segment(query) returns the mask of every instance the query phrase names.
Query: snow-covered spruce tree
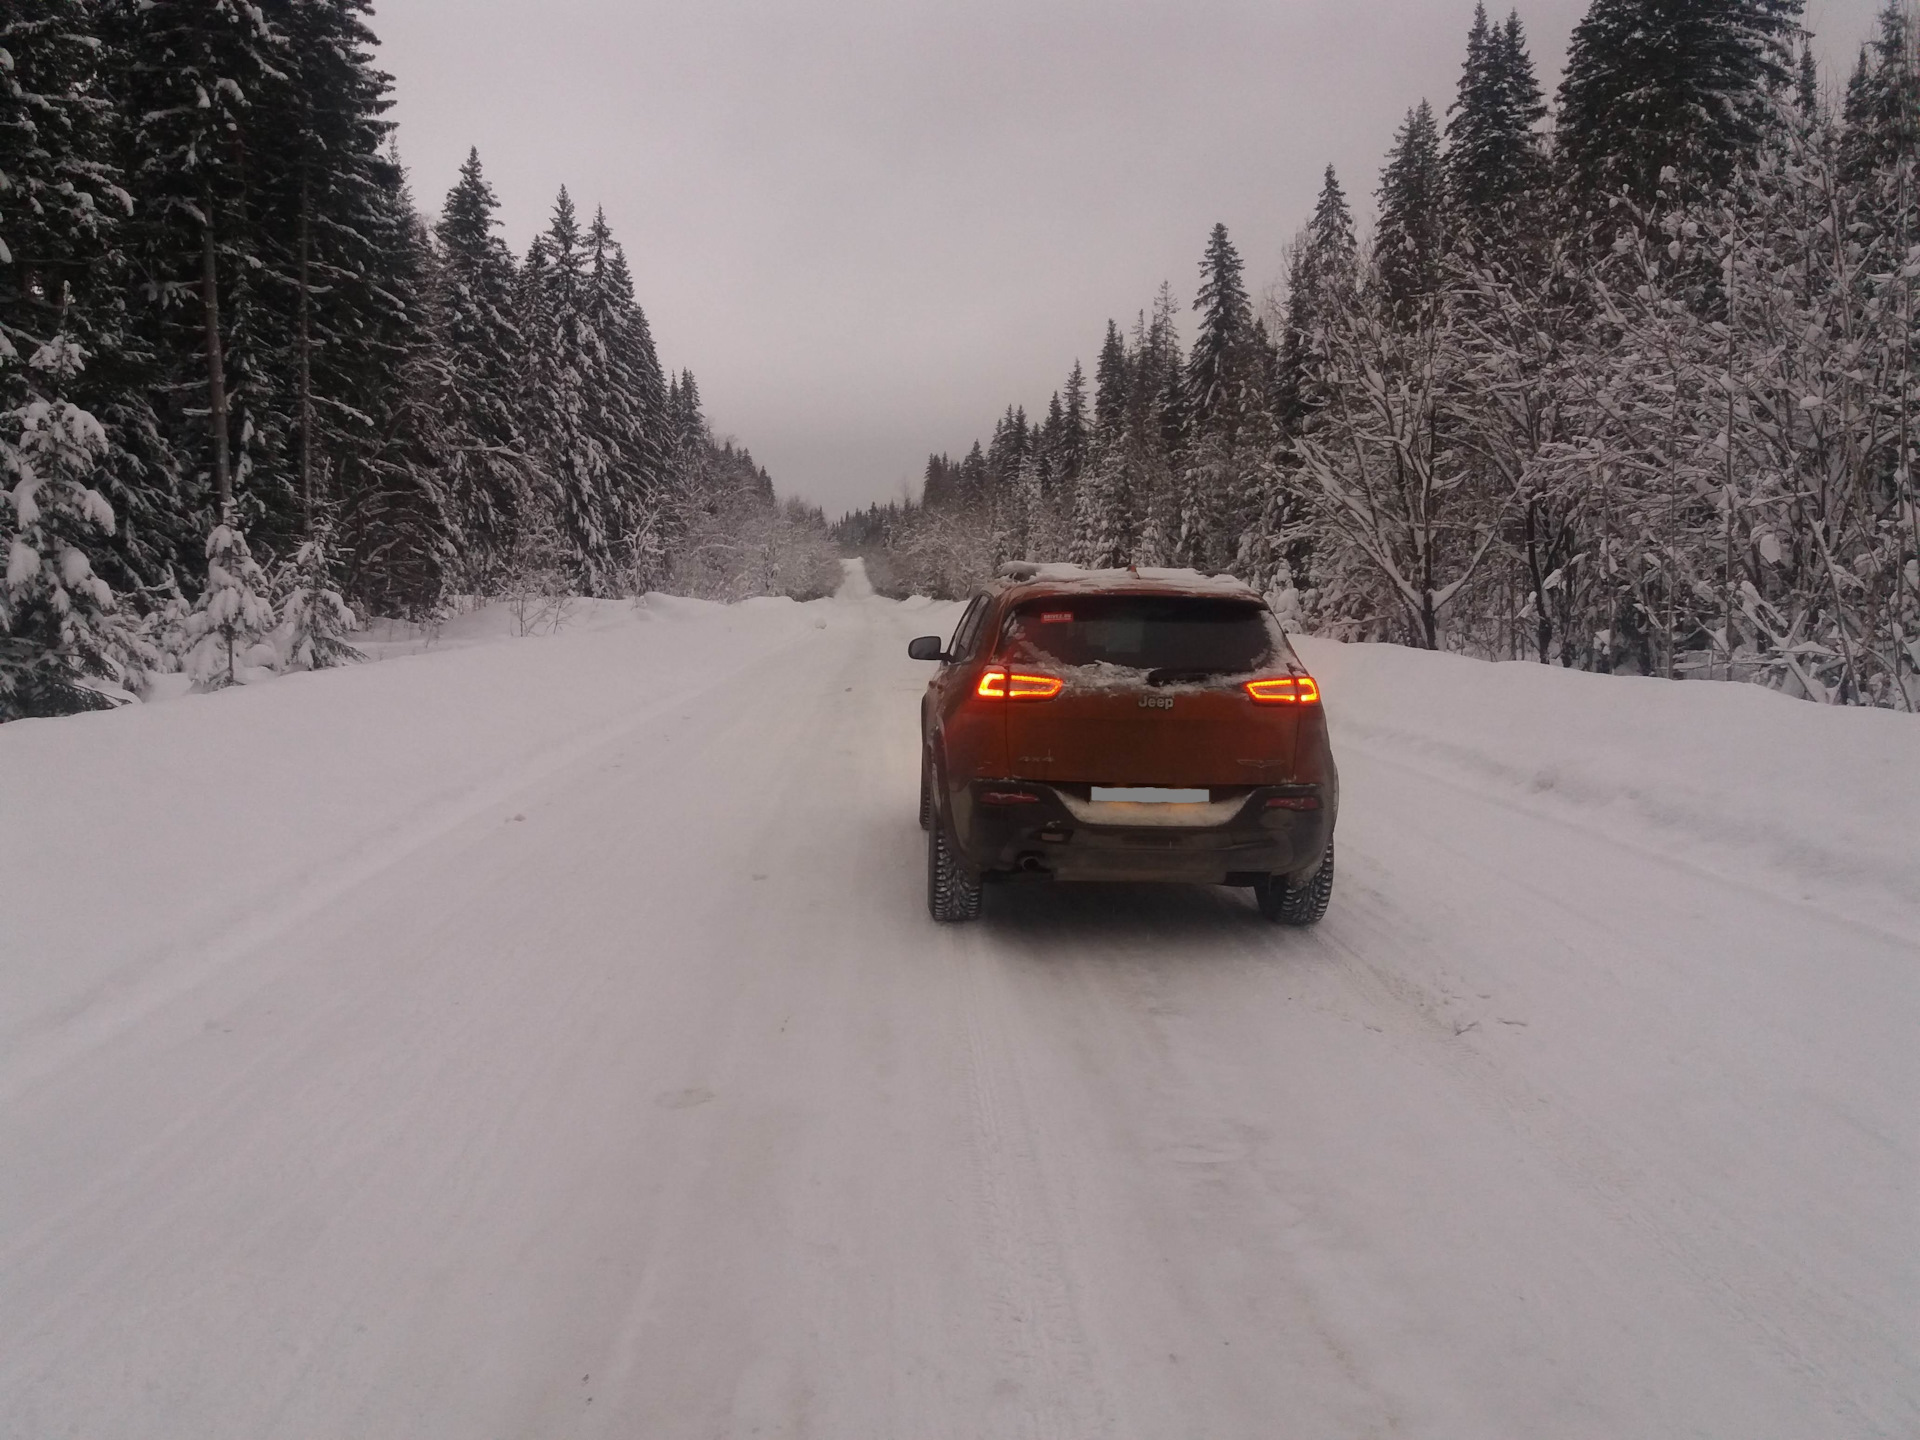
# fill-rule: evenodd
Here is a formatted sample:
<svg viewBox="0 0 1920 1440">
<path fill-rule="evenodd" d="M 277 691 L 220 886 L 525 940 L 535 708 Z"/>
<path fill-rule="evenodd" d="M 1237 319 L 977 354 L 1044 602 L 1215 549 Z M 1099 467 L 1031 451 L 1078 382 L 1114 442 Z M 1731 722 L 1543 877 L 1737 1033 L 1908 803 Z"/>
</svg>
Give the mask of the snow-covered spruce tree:
<svg viewBox="0 0 1920 1440">
<path fill-rule="evenodd" d="M 368 445 L 346 452 L 357 473 L 341 477 L 339 571 L 350 599 L 375 613 L 426 618 L 441 614 L 448 575 L 454 571 L 463 541 L 444 479 L 445 438 L 436 399 L 450 388 L 432 309 L 440 289 L 431 235 L 414 206 L 397 158 L 390 153 L 380 171 L 377 243 L 373 252 L 381 302 L 372 308 L 363 375 L 369 383 L 384 375 L 384 385 L 363 402 L 376 424 Z"/>
<path fill-rule="evenodd" d="M 1594 0 L 1573 35 L 1558 99 L 1557 153 L 1574 191 L 1589 199 L 1623 191 L 1644 202 L 1652 200 L 1668 168 L 1689 182 L 1725 180 L 1766 127 L 1771 93 L 1788 82 L 1789 47 L 1803 7 L 1802 0 Z"/>
<path fill-rule="evenodd" d="M 1016 552 L 1013 558 L 1032 560 L 1050 560 L 1045 482 L 1045 464 L 1036 446 L 1021 461 L 1015 479 L 1009 507 L 1013 515 L 1009 528 L 1011 536 L 1010 548 Z"/>
<path fill-rule="evenodd" d="M 8 372 L 21 368 L 10 335 L 0 337 L 0 363 L 17 400 L 0 413 L 0 480 L 8 503 L 0 504 L 0 539 L 5 567 L 0 579 L 0 721 L 108 707 L 96 682 L 138 684 L 143 652 L 117 610 L 112 590 L 94 573 L 88 551 L 115 527 L 111 506 L 88 482 L 107 446 L 96 419 L 70 402 L 41 393 L 77 376 L 85 359 L 77 344 L 59 335 L 36 347 L 26 367 L 36 379 L 17 386 Z"/>
<path fill-rule="evenodd" d="M 95 571 L 122 593 L 165 580 L 188 524 L 172 460 L 158 433 L 144 357 L 130 334 L 127 314 L 131 288 L 124 248 L 132 209 L 118 165 L 117 138 L 126 118 L 114 102 L 115 55 L 100 41 L 97 7 L 74 0 L 48 0 L 0 18 L 0 45 L 12 62 L 0 72 L 0 188 L 5 219 L 0 258 L 19 282 L 0 292 L 0 323 L 23 364 L 56 332 L 85 351 L 85 367 L 54 385 L 44 370 L 39 393 L 67 400 L 99 419 L 106 444 L 89 482 L 112 504 L 117 522 L 111 536 L 96 536 L 86 549 Z M 17 405 L 25 393 L 23 368 L 6 398 Z"/>
<path fill-rule="evenodd" d="M 1087 398 L 1086 378 L 1080 361 L 1076 358 L 1065 386 L 1059 449 L 1060 472 L 1071 495 L 1086 464 L 1091 440 L 1091 429 Z"/>
<path fill-rule="evenodd" d="M 1249 402 L 1244 390 L 1252 377 L 1244 371 L 1244 349 L 1253 325 L 1252 307 L 1243 280 L 1244 265 L 1223 223 L 1214 225 L 1200 264 L 1201 284 L 1192 308 L 1200 317 L 1198 333 L 1186 363 L 1186 418 L 1195 433 L 1217 425 L 1235 424 Z"/>
<path fill-rule="evenodd" d="M 1151 316 L 1144 333 L 1136 342 L 1134 413 L 1151 429 L 1142 430 L 1142 437 L 1171 462 L 1184 444 L 1188 431 L 1186 364 L 1179 335 L 1178 318 L 1184 308 L 1167 280 L 1162 282 L 1155 296 Z"/>
<path fill-rule="evenodd" d="M 305 671 L 361 661 L 365 657 L 346 637 L 361 626 L 358 618 L 335 586 L 333 558 L 329 552 L 327 530 L 323 527 L 301 544 L 274 578 L 280 628 L 274 639 L 281 666 Z"/>
<path fill-rule="evenodd" d="M 226 524 L 216 525 L 207 540 L 207 584 L 184 623 L 184 668 L 201 690 L 217 690 L 239 682 L 243 667 L 274 664 L 279 657 L 270 640 L 275 621 L 268 579 L 252 556 L 243 532 Z"/>
<path fill-rule="evenodd" d="M 483 593 L 492 591 L 515 531 L 531 503 L 534 486 L 523 423 L 522 360 L 525 341 L 515 317 L 515 265 L 511 253 L 496 234 L 498 201 L 483 175 L 477 151 L 471 151 L 445 201 L 437 227 L 441 297 L 439 341 L 449 383 L 440 405 L 443 462 L 449 495 L 465 544 L 462 566 L 467 586 Z"/>
<path fill-rule="evenodd" d="M 1329 308 L 1342 303 L 1354 284 L 1357 243 L 1350 209 L 1333 167 L 1328 165 L 1310 222 L 1294 247 L 1289 266 L 1284 327 L 1281 338 L 1277 404 L 1280 420 L 1289 427 L 1298 428 L 1320 404 L 1318 357 L 1322 354 L 1321 335 Z"/>
<path fill-rule="evenodd" d="M 120 108 L 134 119 L 122 135 L 136 222 L 128 227 L 128 256 L 143 304 L 135 319 L 156 358 L 153 380 L 173 397 L 165 444 L 204 479 L 195 487 L 212 501 L 212 535 L 207 542 L 208 582 L 196 602 L 196 627 L 220 629 L 239 652 L 264 639 L 271 616 L 246 546 L 236 499 L 251 475 L 251 458 L 272 436 L 252 401 L 264 378 L 264 346 L 255 314 L 257 241 L 253 226 L 249 144 L 255 103 L 266 101 L 287 83 L 285 38 L 258 7 L 235 0 L 102 0 L 101 21 L 115 66 L 114 83 Z M 216 589 L 226 592 L 217 622 L 207 619 Z"/>
<path fill-rule="evenodd" d="M 1531 229 L 1539 220 L 1532 212 L 1543 198 L 1548 177 L 1546 155 L 1536 131 L 1547 111 L 1516 12 L 1502 25 L 1489 24 L 1484 5 L 1477 5 L 1458 93 L 1446 126 L 1445 176 L 1454 222 L 1468 233 L 1476 250 L 1503 249 L 1513 241 L 1515 229 Z"/>
<path fill-rule="evenodd" d="M 580 591 L 592 595 L 611 594 L 616 587 L 618 523 L 610 495 L 612 460 L 592 422 L 593 391 L 604 361 L 599 338 L 593 331 L 588 292 L 591 261 L 570 195 L 562 188 L 548 229 L 537 240 L 523 272 L 532 305 L 525 318 L 532 372 L 532 424 L 548 481 L 556 525 L 568 548 Z"/>
<path fill-rule="evenodd" d="M 670 571 L 676 551 L 690 533 L 707 525 L 723 506 L 727 486 L 721 482 L 717 453 L 703 408 L 696 376 L 684 369 L 668 381 L 666 411 L 664 497 L 658 511 L 658 536 L 662 564 Z"/>
<path fill-rule="evenodd" d="M 1876 175 L 1898 170 L 1904 161 L 1910 168 L 1920 144 L 1920 74 L 1916 73 L 1916 47 L 1920 47 L 1920 20 L 1909 0 L 1889 0 L 1877 18 L 1878 33 L 1862 49 L 1845 94 L 1842 163 L 1845 178 L 1860 184 Z"/>
<path fill-rule="evenodd" d="M 1116 322 L 1109 318 L 1096 366 L 1093 427 L 1096 434 L 1120 426 L 1124 421 L 1129 388 L 1128 363 L 1124 342 Z"/>
<path fill-rule="evenodd" d="M 653 586 L 669 535 L 662 519 L 668 496 L 667 474 L 671 444 L 667 386 L 645 316 L 636 302 L 626 259 L 600 211 L 585 237 L 590 257 L 586 288 L 588 330 L 594 339 L 596 380 L 588 396 L 588 424 L 607 458 L 607 526 L 617 538 L 617 562 L 626 586 L 640 593 Z"/>
<path fill-rule="evenodd" d="M 9 14 L 0 24 L 0 193 L 5 195 L 6 221 L 0 256 L 18 281 L 0 294 L 0 720 L 105 706 L 96 683 L 137 679 L 126 667 L 140 658 L 132 633 L 98 567 L 113 562 L 114 511 L 98 487 L 105 479 L 111 447 L 99 422 L 82 404 L 89 341 L 114 322 L 114 309 L 93 297 L 90 271 L 106 261 L 126 206 L 108 156 L 95 41 L 82 7 L 62 0 L 31 15 Z"/>
<path fill-rule="evenodd" d="M 1374 240 L 1374 274 L 1386 300 L 1387 313 L 1401 323 L 1416 328 L 1422 323 L 1422 312 L 1440 288 L 1442 267 L 1449 239 L 1445 171 L 1442 160 L 1439 131 L 1431 108 L 1425 100 L 1409 112 L 1397 134 L 1377 191 L 1381 213 Z"/>
<path fill-rule="evenodd" d="M 1091 458 L 1082 479 L 1075 515 L 1074 562 L 1094 568 L 1109 568 L 1130 563 L 1138 544 L 1131 484 L 1133 466 L 1129 464 L 1129 440 L 1123 429 L 1097 432 Z"/>
<path fill-rule="evenodd" d="M 430 333 L 438 295 L 433 256 L 392 144 L 390 79 L 374 66 L 367 0 L 281 0 L 280 21 L 292 52 L 285 83 L 256 103 L 252 174 L 258 234 L 259 331 L 272 373 L 256 411 L 287 414 L 273 429 L 286 440 L 260 449 L 252 489 L 267 511 L 264 537 L 286 556 L 325 530 L 327 542 L 308 553 L 334 556 L 339 586 L 364 607 L 392 614 L 426 614 L 438 601 L 446 562 L 459 541 L 441 494 L 440 400 L 452 386 L 434 383 L 439 341 Z"/>
<path fill-rule="evenodd" d="M 1215 225 L 1200 266 L 1201 285 L 1193 306 L 1200 316 L 1199 332 L 1186 365 L 1184 410 L 1188 433 L 1179 460 L 1181 501 L 1179 555 L 1189 563 L 1209 572 L 1233 568 L 1271 571 L 1271 560 L 1255 528 L 1279 479 L 1274 457 L 1279 439 L 1270 408 L 1272 364 L 1264 328 L 1255 322 L 1242 278 L 1243 265 L 1223 225 Z"/>
</svg>

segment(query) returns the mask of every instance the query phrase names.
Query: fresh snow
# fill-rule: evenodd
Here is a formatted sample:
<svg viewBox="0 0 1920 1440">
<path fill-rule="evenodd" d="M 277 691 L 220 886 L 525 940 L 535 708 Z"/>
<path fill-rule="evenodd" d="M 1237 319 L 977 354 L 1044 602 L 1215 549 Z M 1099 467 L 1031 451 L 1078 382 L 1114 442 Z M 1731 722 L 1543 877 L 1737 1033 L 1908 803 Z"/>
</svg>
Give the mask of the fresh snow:
<svg viewBox="0 0 1920 1440">
<path fill-rule="evenodd" d="M 1585 1437 L 1911 1437 L 1920 1418 L 1920 726 L 1907 716 L 1796 703 L 1751 687 L 1653 682 L 1302 640 L 1326 695 L 1343 782 L 1338 886 L 1317 931 L 1275 930 L 1239 891 L 1103 887 L 995 889 L 978 927 L 936 928 L 924 914 L 910 636 L 952 629 L 956 607 L 873 598 L 855 568 L 836 600 L 585 606 L 557 634 L 520 639 L 497 610 L 421 634 L 357 636 L 383 662 L 0 732 L 0 1437 L 542 1436 Z"/>
</svg>

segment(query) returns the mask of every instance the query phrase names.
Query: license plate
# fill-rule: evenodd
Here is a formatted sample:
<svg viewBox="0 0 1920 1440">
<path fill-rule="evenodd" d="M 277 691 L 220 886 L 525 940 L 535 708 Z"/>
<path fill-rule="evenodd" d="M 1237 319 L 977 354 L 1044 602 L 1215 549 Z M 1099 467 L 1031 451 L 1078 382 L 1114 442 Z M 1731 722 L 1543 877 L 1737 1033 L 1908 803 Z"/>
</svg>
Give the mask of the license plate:
<svg viewBox="0 0 1920 1440">
<path fill-rule="evenodd" d="M 1121 801 L 1139 803 L 1172 804 L 1189 804 L 1208 803 L 1211 793 L 1205 789 L 1185 789 L 1142 787 L 1096 787 L 1091 787 L 1091 799 L 1095 802 Z"/>
</svg>

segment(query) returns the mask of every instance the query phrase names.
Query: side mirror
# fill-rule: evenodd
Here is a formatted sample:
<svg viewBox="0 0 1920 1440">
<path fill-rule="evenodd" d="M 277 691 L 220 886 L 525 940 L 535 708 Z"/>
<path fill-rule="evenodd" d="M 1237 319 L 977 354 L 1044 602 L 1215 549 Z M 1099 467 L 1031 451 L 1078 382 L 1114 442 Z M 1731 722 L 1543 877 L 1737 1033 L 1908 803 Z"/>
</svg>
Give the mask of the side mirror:
<svg viewBox="0 0 1920 1440">
<path fill-rule="evenodd" d="M 937 636 L 926 636 L 914 639 L 910 642 L 908 653 L 911 659 L 922 661 L 941 661 L 946 659 L 941 638 Z"/>
</svg>

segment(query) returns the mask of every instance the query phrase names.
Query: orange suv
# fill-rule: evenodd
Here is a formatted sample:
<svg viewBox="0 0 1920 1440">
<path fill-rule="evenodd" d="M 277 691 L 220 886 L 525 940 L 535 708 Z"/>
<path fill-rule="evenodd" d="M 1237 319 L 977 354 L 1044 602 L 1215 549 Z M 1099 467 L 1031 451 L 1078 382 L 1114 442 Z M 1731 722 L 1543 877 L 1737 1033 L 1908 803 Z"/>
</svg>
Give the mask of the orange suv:
<svg viewBox="0 0 1920 1440">
<path fill-rule="evenodd" d="M 972 599 L 950 642 L 923 636 L 908 647 L 912 658 L 941 663 L 922 703 L 921 825 L 928 831 L 928 905 L 936 921 L 970 921 L 980 913 L 983 881 L 1015 878 L 1111 881 L 1166 881 L 1251 887 L 1265 916 L 1282 924 L 1309 925 L 1323 917 L 1332 891 L 1338 784 L 1318 689 L 1261 596 L 1237 580 L 1177 570 L 1094 571 L 1063 565 L 1014 564 Z"/>
</svg>

